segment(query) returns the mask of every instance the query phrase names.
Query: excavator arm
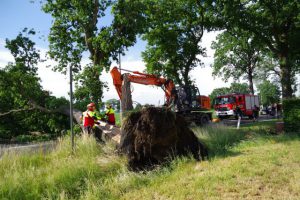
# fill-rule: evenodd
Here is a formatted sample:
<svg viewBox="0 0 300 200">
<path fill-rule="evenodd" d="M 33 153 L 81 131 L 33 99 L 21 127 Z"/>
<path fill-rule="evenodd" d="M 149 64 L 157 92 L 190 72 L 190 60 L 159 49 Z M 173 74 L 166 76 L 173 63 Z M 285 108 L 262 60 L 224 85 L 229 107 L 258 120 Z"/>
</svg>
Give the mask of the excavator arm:
<svg viewBox="0 0 300 200">
<path fill-rule="evenodd" d="M 169 103 L 172 91 L 173 90 L 175 89 L 175 85 L 173 81 L 160 77 L 159 77 L 155 75 L 142 73 L 137 71 L 135 71 L 123 70 L 132 73 L 126 73 L 127 76 L 130 82 L 135 83 L 146 85 L 153 85 L 157 86 L 162 87 L 165 93 L 167 105 Z M 122 86 L 123 76 L 116 66 L 110 72 L 113 79 L 113 83 L 116 89 L 120 99 L 122 98 Z"/>
</svg>

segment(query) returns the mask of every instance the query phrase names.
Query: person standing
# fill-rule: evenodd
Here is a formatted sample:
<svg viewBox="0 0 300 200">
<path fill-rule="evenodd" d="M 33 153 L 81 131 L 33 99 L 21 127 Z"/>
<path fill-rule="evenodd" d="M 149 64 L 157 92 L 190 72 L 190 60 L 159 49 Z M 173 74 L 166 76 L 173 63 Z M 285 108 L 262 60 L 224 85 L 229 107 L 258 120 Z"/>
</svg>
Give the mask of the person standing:
<svg viewBox="0 0 300 200">
<path fill-rule="evenodd" d="M 96 107 L 94 103 L 91 103 L 87 105 L 87 109 L 82 115 L 82 119 L 84 128 L 84 132 L 90 135 L 94 135 L 98 140 L 103 142 L 102 137 L 102 130 L 95 124 L 99 124 L 98 120 L 99 120 L 102 118 L 98 116 L 96 112 Z"/>
<path fill-rule="evenodd" d="M 241 128 L 240 127 L 241 120 L 243 115 L 243 113 L 240 107 L 240 105 L 237 105 L 235 111 L 236 117 L 238 121 L 237 122 L 237 129 Z"/>
<path fill-rule="evenodd" d="M 241 118 L 242 118 L 243 114 L 242 109 L 241 111 L 240 105 L 237 105 L 235 109 L 235 111 L 236 119 Z"/>
<path fill-rule="evenodd" d="M 254 104 L 253 111 L 253 120 L 254 122 L 257 121 L 259 114 L 259 107 L 255 105 Z"/>
<path fill-rule="evenodd" d="M 115 114 L 114 109 L 113 109 L 111 104 L 107 104 L 106 106 L 106 110 L 107 109 L 105 114 L 107 117 L 107 122 L 111 125 L 115 125 Z"/>
</svg>

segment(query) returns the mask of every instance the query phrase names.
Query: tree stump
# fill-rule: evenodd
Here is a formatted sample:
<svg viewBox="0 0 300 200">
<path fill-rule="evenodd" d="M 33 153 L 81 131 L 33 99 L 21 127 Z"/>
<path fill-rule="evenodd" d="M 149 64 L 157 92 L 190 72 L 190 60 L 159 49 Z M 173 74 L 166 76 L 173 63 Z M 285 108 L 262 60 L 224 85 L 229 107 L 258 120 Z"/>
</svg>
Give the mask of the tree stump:
<svg viewBox="0 0 300 200">
<path fill-rule="evenodd" d="M 133 110 L 132 96 L 131 93 L 131 84 L 126 73 L 125 75 L 124 73 L 123 77 L 122 92 L 121 107 L 122 105 L 122 119 L 125 115 L 126 116 L 127 111 Z"/>
</svg>

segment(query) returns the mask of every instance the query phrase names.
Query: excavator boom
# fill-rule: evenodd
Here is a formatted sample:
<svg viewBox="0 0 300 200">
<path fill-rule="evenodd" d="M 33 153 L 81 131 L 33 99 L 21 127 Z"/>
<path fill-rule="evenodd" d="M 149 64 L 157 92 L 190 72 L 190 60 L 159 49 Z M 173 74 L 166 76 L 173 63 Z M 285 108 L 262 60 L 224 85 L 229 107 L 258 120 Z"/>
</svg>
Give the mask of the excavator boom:
<svg viewBox="0 0 300 200">
<path fill-rule="evenodd" d="M 130 82 L 135 83 L 146 85 L 153 85 L 157 86 L 162 87 L 165 92 L 166 99 L 168 104 L 171 94 L 171 93 L 174 88 L 175 90 L 175 85 L 172 80 L 168 80 L 164 78 L 151 74 L 147 74 L 135 71 L 123 70 L 132 73 L 126 73 L 127 76 Z M 114 67 L 110 72 L 113 79 L 113 83 L 116 89 L 120 99 L 122 98 L 122 81 L 123 81 L 121 72 L 119 71 L 117 67 Z"/>
</svg>

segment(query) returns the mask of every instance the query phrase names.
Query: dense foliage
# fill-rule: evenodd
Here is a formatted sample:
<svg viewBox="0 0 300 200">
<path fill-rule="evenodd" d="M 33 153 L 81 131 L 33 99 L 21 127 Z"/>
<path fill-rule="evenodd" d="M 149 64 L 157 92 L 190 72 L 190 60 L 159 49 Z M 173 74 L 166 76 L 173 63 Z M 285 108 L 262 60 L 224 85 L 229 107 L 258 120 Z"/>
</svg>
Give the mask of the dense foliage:
<svg viewBox="0 0 300 200">
<path fill-rule="evenodd" d="M 259 62 L 262 58 L 261 53 L 263 49 L 259 42 L 255 40 L 252 34 L 245 32 L 240 31 L 237 33 L 226 31 L 217 36 L 217 41 L 212 43 L 212 47 L 215 51 L 214 56 L 213 71 L 213 75 L 218 76 L 222 76 L 226 82 L 230 77 L 236 80 L 243 78 L 247 80 L 249 85 L 249 89 L 252 94 L 254 94 L 254 86 L 253 79 L 256 78 L 256 73 Z"/>
<path fill-rule="evenodd" d="M 265 106 L 267 106 L 275 103 L 279 103 L 280 101 L 280 94 L 281 94 L 278 86 L 275 84 L 267 80 L 266 80 L 257 86 L 260 98 L 261 104 Z"/>
<path fill-rule="evenodd" d="M 23 29 L 25 30 L 14 39 L 10 40 L 6 40 L 6 48 L 8 48 L 15 59 L 15 63 L 8 63 L 7 66 L 0 70 L 0 139 L 11 139 L 20 135 L 33 133 L 34 131 L 37 136 L 45 133 L 50 134 L 49 137 L 60 135 L 62 131 L 68 129 L 68 118 L 60 114 L 51 111 L 58 109 L 61 105 L 65 105 L 69 102 L 63 98 L 58 98 L 51 96 L 49 92 L 43 90 L 40 84 L 40 80 L 37 75 L 37 66 L 40 60 L 39 52 L 35 49 L 35 43 L 28 37 L 36 33 L 32 30 Z"/>
<path fill-rule="evenodd" d="M 115 1 L 110 0 L 80 0 L 61 0 L 57 1 L 53 0 L 44 0 L 43 9 L 46 13 L 50 13 L 54 20 L 51 27 L 49 37 L 50 48 L 49 53 L 50 57 L 57 61 L 59 64 L 52 69 L 65 73 L 70 64 L 77 77 L 76 79 L 78 82 L 76 90 L 80 90 L 75 94 L 76 100 L 85 99 L 89 98 L 98 104 L 100 104 L 102 98 L 104 83 L 100 80 L 100 76 L 103 70 L 108 70 L 112 61 L 118 59 L 118 53 L 122 53 L 126 47 L 131 46 L 135 41 L 135 37 L 130 36 L 131 30 L 123 27 L 135 25 L 122 23 L 117 19 L 118 11 L 115 11 L 116 16 L 111 25 L 106 25 L 103 19 Z M 88 52 L 89 64 L 82 66 L 82 56 Z"/>
<path fill-rule="evenodd" d="M 203 36 L 204 28 L 203 24 L 204 18 L 204 10 L 201 4 L 198 4 L 193 1 L 185 1 L 181 0 L 179 1 L 155 1 L 155 5 L 149 8 L 152 12 L 146 12 L 149 25 L 149 29 L 143 34 L 142 38 L 148 42 L 146 49 L 142 54 L 143 59 L 146 63 L 146 67 L 148 72 L 165 76 L 174 80 L 178 85 L 191 85 L 192 81 L 190 78 L 190 72 L 196 67 L 202 64 L 199 56 L 205 56 L 205 49 L 199 45 Z"/>
<path fill-rule="evenodd" d="M 287 132 L 296 132 L 300 131 L 300 99 L 298 98 L 294 98 L 290 99 L 287 99 L 283 100 L 284 118 L 284 127 Z"/>
<path fill-rule="evenodd" d="M 155 0 L 133 1 L 123 0 L 113 1 L 85 0 L 81 1 L 73 0 L 44 0 L 43 10 L 54 18 L 49 37 L 50 47 L 49 55 L 60 63 L 54 69 L 65 72 L 68 65 L 72 65 L 74 70 L 78 75 L 78 80 L 76 100 L 87 99 L 95 101 L 100 104 L 105 84 L 99 79 L 102 71 L 108 69 L 113 59 L 117 60 L 117 54 L 125 52 L 126 48 L 133 45 L 138 36 L 147 41 L 147 48 L 142 54 L 148 72 L 166 76 L 172 79 L 179 85 L 191 85 L 190 73 L 194 68 L 201 65 L 201 56 L 205 56 L 205 50 L 200 44 L 203 34 L 212 30 L 224 30 L 212 47 L 216 50 L 214 66 L 214 74 L 222 76 L 226 81 L 230 76 L 235 79 L 244 78 L 248 79 L 250 92 L 254 93 L 253 79 L 257 77 L 257 72 L 275 72 L 281 83 L 283 97 L 291 97 L 294 91 L 295 75 L 299 70 L 299 31 L 299 2 L 295 0 L 287 1 L 277 0 L 275 4 L 273 1 L 235 1 L 231 0 L 221 1 L 201 1 L 189 0 L 161 1 Z M 88 51 L 91 63 L 83 71 L 81 66 L 82 55 Z M 104 23 L 104 18 L 109 10 L 114 17 L 110 23 Z M 274 62 L 266 64 L 271 58 Z M 92 85 L 100 86 L 95 90 Z"/>
<path fill-rule="evenodd" d="M 247 31 L 254 34 L 254 39 L 260 42 L 260 44 L 268 48 L 272 52 L 274 59 L 278 60 L 280 71 L 280 79 L 282 90 L 282 94 L 285 99 L 293 96 L 293 88 L 295 73 L 299 68 L 299 48 L 300 36 L 299 38 L 300 30 L 300 2 L 297 0 L 291 0 L 287 1 L 283 0 L 267 0 L 263 1 L 257 0 L 248 0 L 242 1 L 226 0 L 224 1 L 218 0 L 216 1 L 212 1 L 212 9 L 215 15 L 214 16 L 223 22 L 223 28 L 227 30 L 236 30 L 240 32 Z"/>
</svg>

